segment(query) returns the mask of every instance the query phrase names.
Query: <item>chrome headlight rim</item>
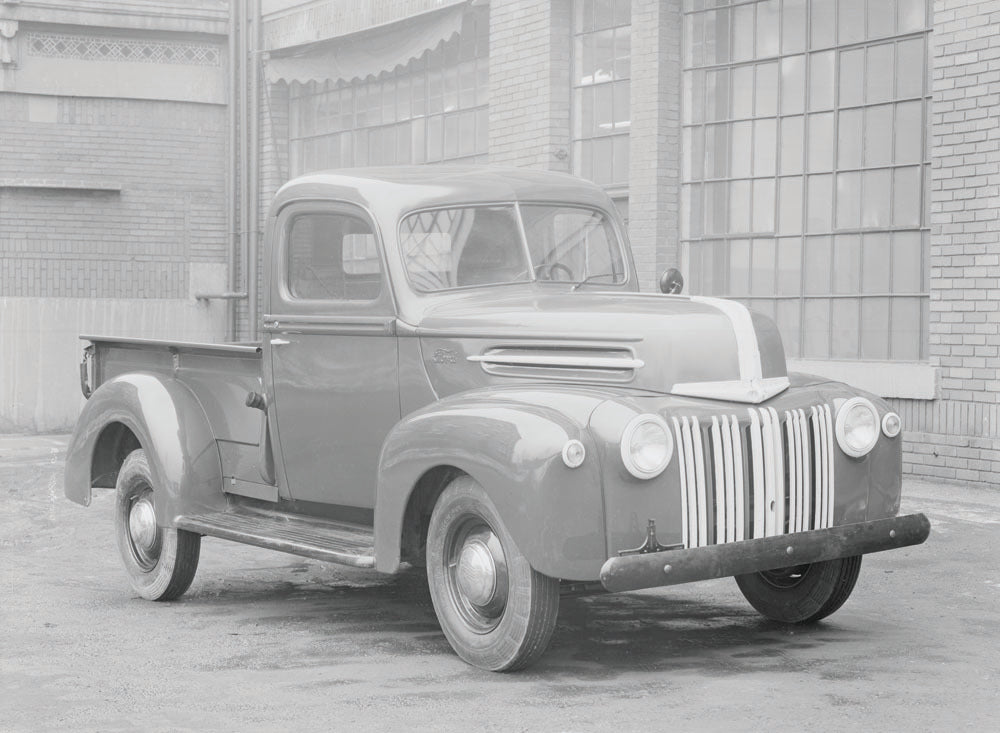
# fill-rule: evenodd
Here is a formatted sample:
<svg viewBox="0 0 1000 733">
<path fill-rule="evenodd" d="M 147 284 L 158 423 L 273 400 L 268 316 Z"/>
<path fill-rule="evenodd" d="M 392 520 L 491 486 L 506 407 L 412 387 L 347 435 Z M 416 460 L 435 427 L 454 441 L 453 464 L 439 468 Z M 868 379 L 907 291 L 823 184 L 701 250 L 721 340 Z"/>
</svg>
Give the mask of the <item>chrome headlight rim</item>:
<svg viewBox="0 0 1000 733">
<path fill-rule="evenodd" d="M 872 402 L 864 397 L 856 396 L 845 401 L 840 407 L 837 413 L 835 427 L 835 432 L 838 444 L 842 452 L 853 458 L 862 458 L 870 453 L 874 448 L 878 441 L 879 434 L 881 430 L 881 422 L 878 412 Z M 859 406 L 866 408 L 872 419 L 872 438 L 869 444 L 861 449 L 855 448 L 848 444 L 846 438 L 846 422 L 851 410 Z"/>
<path fill-rule="evenodd" d="M 620 451 L 623 464 L 630 474 L 636 478 L 646 480 L 659 476 L 669 465 L 673 457 L 674 449 L 674 441 L 673 436 L 665 420 L 658 415 L 647 413 L 636 416 L 630 420 L 623 431 L 620 442 Z M 665 437 L 665 458 L 653 469 L 645 469 L 639 466 L 633 461 L 631 453 L 632 441 L 638 429 L 646 424 L 653 424 L 661 429 Z"/>
<path fill-rule="evenodd" d="M 883 416 L 881 422 L 881 429 L 884 435 L 889 438 L 895 438 L 900 434 L 902 425 L 900 416 L 897 413 L 890 411 Z M 894 418 L 895 422 L 895 428 L 891 427 L 891 423 Z"/>
</svg>

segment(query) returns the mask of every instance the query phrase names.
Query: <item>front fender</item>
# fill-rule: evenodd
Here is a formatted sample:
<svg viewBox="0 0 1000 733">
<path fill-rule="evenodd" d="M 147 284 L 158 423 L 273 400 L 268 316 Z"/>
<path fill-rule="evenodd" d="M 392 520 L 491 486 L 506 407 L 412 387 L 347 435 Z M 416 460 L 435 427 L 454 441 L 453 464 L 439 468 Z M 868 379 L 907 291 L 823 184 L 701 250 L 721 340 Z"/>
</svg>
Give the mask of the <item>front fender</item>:
<svg viewBox="0 0 1000 733">
<path fill-rule="evenodd" d="M 224 509 L 226 504 L 222 489 L 222 464 L 215 437 L 202 407 L 192 392 L 178 380 L 142 373 L 131 373 L 119 376 L 101 385 L 88 400 L 79 418 L 68 448 L 65 473 L 65 495 L 71 500 L 87 506 L 91 502 L 92 467 L 99 440 L 107 427 L 116 423 L 123 424 L 133 433 L 146 453 L 155 483 L 157 521 L 162 526 L 173 526 L 178 514 Z"/>
<path fill-rule="evenodd" d="M 465 472 L 479 482 L 494 503 L 509 532 L 534 569 L 552 577 L 575 580 L 595 580 L 606 556 L 600 464 L 594 442 L 585 428 L 589 412 L 600 400 L 578 396 L 574 409 L 562 410 L 536 395 L 521 395 L 492 392 L 487 395 L 467 393 L 443 400 L 408 416 L 388 435 L 381 454 L 375 513 L 376 569 L 387 573 L 398 569 L 404 517 L 410 495 L 421 476 L 434 467 L 450 466 Z M 588 452 L 582 467 L 569 469 L 560 458 L 563 447 L 569 439 L 580 439 Z"/>
</svg>

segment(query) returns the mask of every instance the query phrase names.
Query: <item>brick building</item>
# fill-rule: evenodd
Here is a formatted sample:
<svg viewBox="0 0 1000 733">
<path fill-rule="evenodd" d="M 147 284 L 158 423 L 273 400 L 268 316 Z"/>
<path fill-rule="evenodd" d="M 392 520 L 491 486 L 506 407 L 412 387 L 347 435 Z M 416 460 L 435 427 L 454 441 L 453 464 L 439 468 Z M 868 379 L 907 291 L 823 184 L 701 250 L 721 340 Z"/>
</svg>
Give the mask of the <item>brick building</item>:
<svg viewBox="0 0 1000 733">
<path fill-rule="evenodd" d="M 260 53 L 238 53 L 251 61 L 243 103 L 257 109 L 249 190 L 257 190 L 260 218 L 273 191 L 290 176 L 321 168 L 392 163 L 490 162 L 574 172 L 604 185 L 625 216 L 645 290 L 666 266 L 680 264 L 689 292 L 736 298 L 776 319 L 793 368 L 843 379 L 889 398 L 908 430 L 904 470 L 916 475 L 996 486 L 1000 479 L 1000 248 L 997 218 L 1000 214 L 1000 3 L 965 0 L 602 0 L 261 0 Z M 196 252 L 215 252 L 221 263 L 226 244 L 207 229 L 174 267 L 193 267 Z M 199 306 L 189 298 L 175 301 L 194 312 L 222 314 L 221 305 Z M 240 335 L 251 333 L 245 301 L 237 311 Z M 236 262 L 226 284 L 239 289 L 245 262 Z M 239 25 L 252 48 L 256 37 L 245 15 Z M 3 268 L 28 266 L 15 248 Z M 254 239 L 261 218 L 236 227 Z M 212 14 L 214 3 L 180 4 Z M 47 293 L 67 297 L 72 280 Z M 114 286 L 140 288 L 137 274 Z M 112 203 L 116 193 L 86 193 Z"/>
</svg>

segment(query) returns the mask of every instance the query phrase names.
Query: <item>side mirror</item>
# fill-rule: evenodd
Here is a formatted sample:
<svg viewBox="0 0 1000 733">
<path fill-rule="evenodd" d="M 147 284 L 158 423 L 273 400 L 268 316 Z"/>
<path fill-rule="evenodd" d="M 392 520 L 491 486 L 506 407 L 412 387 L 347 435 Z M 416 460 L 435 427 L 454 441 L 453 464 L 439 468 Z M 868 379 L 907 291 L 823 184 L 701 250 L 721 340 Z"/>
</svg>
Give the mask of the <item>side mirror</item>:
<svg viewBox="0 0 1000 733">
<path fill-rule="evenodd" d="M 683 288 L 684 282 L 683 278 L 680 272 L 677 268 L 668 268 L 661 276 L 659 280 L 659 288 L 663 294 L 680 294 Z"/>
</svg>

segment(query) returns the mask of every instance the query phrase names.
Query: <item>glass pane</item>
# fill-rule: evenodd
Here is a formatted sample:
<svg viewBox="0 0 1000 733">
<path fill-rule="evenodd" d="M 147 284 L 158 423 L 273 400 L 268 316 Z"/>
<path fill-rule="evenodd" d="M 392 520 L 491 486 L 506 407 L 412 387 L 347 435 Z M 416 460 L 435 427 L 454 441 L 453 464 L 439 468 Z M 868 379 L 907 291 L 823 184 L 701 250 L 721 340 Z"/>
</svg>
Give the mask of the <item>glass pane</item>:
<svg viewBox="0 0 1000 733">
<path fill-rule="evenodd" d="M 721 120 L 729 117 L 729 109 L 728 105 L 729 97 L 729 71 L 725 69 L 706 72 L 705 77 L 706 90 L 704 116 L 707 121 Z"/>
<path fill-rule="evenodd" d="M 593 182 L 603 185 L 612 183 L 613 147 L 613 143 L 611 138 L 598 138 L 593 141 L 592 153 L 593 157 Z"/>
<path fill-rule="evenodd" d="M 874 228 L 888 227 L 890 223 L 890 169 L 881 169 L 863 172 L 862 226 Z"/>
<path fill-rule="evenodd" d="M 736 62 L 745 61 L 753 58 L 754 4 L 733 7 L 733 34 L 732 61 Z"/>
<path fill-rule="evenodd" d="M 920 343 L 920 359 L 925 361 L 928 357 L 929 345 L 927 335 L 928 325 L 930 321 L 929 314 L 929 298 L 921 298 L 921 320 Z"/>
<path fill-rule="evenodd" d="M 690 191 L 690 197 L 689 204 L 684 210 L 688 217 L 688 230 L 686 235 L 682 233 L 682 236 L 697 237 L 703 236 L 704 191 L 702 186 L 697 186 L 687 187 Z"/>
<path fill-rule="evenodd" d="M 860 173 L 841 173 L 837 175 L 837 208 L 836 227 L 842 229 L 846 228 L 850 229 L 858 228 L 860 224 L 860 200 L 861 194 Z"/>
<path fill-rule="evenodd" d="M 732 76 L 732 118 L 751 118 L 753 107 L 753 66 L 741 66 L 733 69 Z"/>
<path fill-rule="evenodd" d="M 458 153 L 459 134 L 458 127 L 459 117 L 454 114 L 450 114 L 445 117 L 444 136 L 444 157 L 450 159 L 456 157 Z"/>
<path fill-rule="evenodd" d="M 613 30 L 598 31 L 591 36 L 593 44 L 593 58 L 591 68 L 585 71 L 584 81 L 591 83 L 595 83 L 612 80 L 614 53 Z"/>
<path fill-rule="evenodd" d="M 833 167 L 834 140 L 833 129 L 833 113 L 810 114 L 808 121 L 808 171 L 830 171 Z"/>
<path fill-rule="evenodd" d="M 894 163 L 916 163 L 921 161 L 922 145 L 922 112 L 923 102 L 917 101 L 898 103 L 895 110 L 895 136 Z"/>
<path fill-rule="evenodd" d="M 779 179 L 779 196 L 778 200 L 779 208 L 778 232 L 782 234 L 796 234 L 802 232 L 802 195 L 803 177 L 797 176 L 793 177 L 787 177 Z"/>
<path fill-rule="evenodd" d="M 878 38 L 893 35 L 895 28 L 895 0 L 870 0 L 867 5 L 868 25 L 867 38 Z"/>
<path fill-rule="evenodd" d="M 795 237 L 791 238 L 784 238 L 777 240 L 777 293 L 781 295 L 799 295 L 801 291 L 801 272 L 802 244 L 800 238 Z"/>
<path fill-rule="evenodd" d="M 705 222 L 705 234 L 721 234 L 725 233 L 727 214 L 727 206 L 726 202 L 727 184 L 723 182 L 705 183 L 704 190 Z"/>
<path fill-rule="evenodd" d="M 892 235 L 892 293 L 917 293 L 922 292 L 922 273 L 923 257 L 920 232 L 897 232 Z"/>
<path fill-rule="evenodd" d="M 806 299 L 803 305 L 803 320 L 802 329 L 803 335 L 802 352 L 804 358 L 828 358 L 830 353 L 829 344 L 830 322 L 830 301 L 826 299 Z"/>
<path fill-rule="evenodd" d="M 573 95 L 574 102 L 573 111 L 573 134 L 575 138 L 588 137 L 593 134 L 593 125 L 594 89 L 589 87 L 574 90 Z"/>
<path fill-rule="evenodd" d="M 892 162 L 892 134 L 893 130 L 892 105 L 883 105 L 866 109 L 864 127 L 864 161 L 866 166 L 876 166 L 887 165 Z"/>
<path fill-rule="evenodd" d="M 488 108 L 481 108 L 476 110 L 476 150 L 477 154 L 488 154 L 489 125 L 488 118 Z"/>
<path fill-rule="evenodd" d="M 831 275 L 832 292 L 836 294 L 858 294 L 861 280 L 861 235 L 840 235 L 833 238 L 833 263 Z"/>
<path fill-rule="evenodd" d="M 705 178 L 720 178 L 727 177 L 728 165 L 727 157 L 728 147 L 728 125 L 724 123 L 720 125 L 709 125 L 704 128 L 705 136 Z"/>
<path fill-rule="evenodd" d="M 699 191 L 699 187 L 688 185 L 681 186 L 680 217 L 680 235 L 683 240 L 692 236 L 691 229 L 691 217 L 693 208 L 692 197 L 692 191 Z M 574 151 L 574 158 L 577 154 Z"/>
<path fill-rule="evenodd" d="M 800 113 L 804 110 L 805 94 L 804 84 L 805 74 L 805 56 L 794 56 L 781 59 L 781 114 L 795 114 Z"/>
<path fill-rule="evenodd" d="M 804 270 L 803 285 L 803 294 L 829 294 L 831 286 L 831 265 L 832 239 L 828 236 L 821 237 L 807 237 L 804 244 L 803 265 Z"/>
<path fill-rule="evenodd" d="M 779 0 L 764 0 L 757 4 L 756 35 L 757 48 L 756 53 L 757 58 L 776 56 L 779 52 Z"/>
<path fill-rule="evenodd" d="M 765 179 L 753 181 L 753 231 L 758 232 L 770 232 L 774 230 L 774 179 Z"/>
<path fill-rule="evenodd" d="M 776 121 L 772 119 L 765 120 L 755 120 L 753 124 L 754 134 L 753 176 L 770 176 L 775 174 L 776 140 Z"/>
<path fill-rule="evenodd" d="M 863 113 L 862 109 L 851 109 L 839 111 L 838 128 L 838 150 L 837 165 L 839 169 L 860 168 L 862 163 Z"/>
<path fill-rule="evenodd" d="M 782 12 L 782 53 L 799 53 L 805 49 L 806 30 L 805 26 L 806 14 L 806 0 L 784 0 Z"/>
<path fill-rule="evenodd" d="M 926 25 L 926 0 L 898 0 L 898 32 L 901 34 L 916 30 L 923 29 Z"/>
<path fill-rule="evenodd" d="M 613 0 L 593 0 L 594 4 L 595 18 L 594 17 L 595 28 L 606 28 L 614 24 L 614 5 Z"/>
<path fill-rule="evenodd" d="M 865 30 L 865 0 L 839 0 L 838 23 L 838 44 L 845 45 L 858 42 L 864 40 Z"/>
<path fill-rule="evenodd" d="M 705 14 L 705 64 L 725 63 L 729 61 L 729 9 L 715 11 L 710 11 Z"/>
<path fill-rule="evenodd" d="M 701 272 L 701 292 L 706 295 L 718 296 L 725 294 L 726 284 L 725 279 L 728 266 L 728 256 L 725 249 L 726 241 L 705 241 L 698 246 L 702 253 Z"/>
<path fill-rule="evenodd" d="M 794 174 L 801 173 L 803 169 L 803 116 L 783 118 L 781 122 L 780 147 L 780 166 L 782 174 Z"/>
<path fill-rule="evenodd" d="M 923 80 L 926 64 L 924 53 L 924 38 L 917 38 L 899 42 L 896 47 L 897 61 L 896 72 L 896 98 L 909 98 L 923 96 Z"/>
<path fill-rule="evenodd" d="M 752 148 L 751 143 L 752 123 L 748 121 L 730 123 L 731 141 L 731 164 L 730 173 L 733 178 L 747 177 L 751 176 L 751 164 Z"/>
<path fill-rule="evenodd" d="M 687 123 L 697 123 L 702 121 L 704 112 L 704 87 L 705 71 L 696 70 L 682 73 L 682 122 Z"/>
<path fill-rule="evenodd" d="M 731 296 L 742 296 L 749 293 L 750 273 L 750 244 L 748 240 L 734 240 L 730 242 L 729 253 L 730 260 L 729 281 L 729 290 Z"/>
<path fill-rule="evenodd" d="M 696 66 L 700 66 L 704 64 L 703 44 L 704 30 L 704 14 L 699 13 L 686 16 L 687 22 L 690 24 L 687 30 L 686 40 L 689 42 L 686 45 L 686 61 L 689 65 Z"/>
<path fill-rule="evenodd" d="M 614 103 L 613 111 L 613 125 L 616 130 L 629 128 L 630 122 L 630 82 L 627 80 L 612 83 Z"/>
<path fill-rule="evenodd" d="M 857 358 L 859 350 L 859 300 L 851 298 L 841 298 L 832 300 L 831 334 L 832 338 L 832 357 L 837 358 L 843 358 L 848 359 Z"/>
<path fill-rule="evenodd" d="M 893 170 L 893 224 L 899 226 L 919 226 L 921 221 L 920 166 L 901 168 Z"/>
<path fill-rule="evenodd" d="M 813 0 L 810 4 L 810 31 L 811 49 L 832 47 L 835 43 L 836 21 L 836 0 Z"/>
<path fill-rule="evenodd" d="M 692 243 L 688 248 L 687 256 L 684 263 L 682 272 L 686 282 L 690 284 L 689 292 L 693 295 L 702 293 L 701 283 L 702 279 L 702 270 L 701 266 L 702 254 L 702 249 L 700 243 Z"/>
<path fill-rule="evenodd" d="M 889 72 L 893 67 L 893 44 L 889 43 L 872 46 L 867 49 L 867 66 L 865 78 L 866 82 L 866 101 L 870 103 L 881 102 L 891 99 L 893 94 L 892 76 Z"/>
<path fill-rule="evenodd" d="M 750 230 L 751 192 L 751 185 L 749 180 L 730 182 L 729 209 L 729 233 L 744 233 Z"/>
<path fill-rule="evenodd" d="M 754 112 L 756 116 L 772 116 L 777 113 L 778 67 L 776 62 L 757 64 L 755 72 L 755 95 Z"/>
<path fill-rule="evenodd" d="M 631 4 L 630 0 L 615 0 L 614 17 L 614 23 L 619 26 L 631 24 Z"/>
<path fill-rule="evenodd" d="M 832 175 L 825 174 L 808 176 L 807 225 L 807 232 L 829 232 L 832 228 L 832 211 L 833 207 L 832 186 Z"/>
<path fill-rule="evenodd" d="M 595 97 L 594 106 L 594 124 L 590 131 L 590 135 L 606 134 L 611 131 L 612 127 L 613 101 L 612 84 L 601 84 L 593 89 Z"/>
<path fill-rule="evenodd" d="M 613 180 L 617 183 L 627 183 L 629 178 L 629 168 L 630 164 L 629 155 L 629 139 L 628 135 L 618 135 L 613 138 Z"/>
<path fill-rule="evenodd" d="M 897 298 L 892 300 L 891 337 L 891 355 L 893 359 L 914 361 L 920 359 L 920 344 L 922 339 L 921 328 L 921 298 Z"/>
<path fill-rule="evenodd" d="M 797 358 L 800 354 L 800 340 L 799 336 L 800 326 L 800 308 L 798 300 L 781 300 L 776 302 L 776 323 L 779 329 L 786 355 L 791 358 Z"/>
<path fill-rule="evenodd" d="M 622 29 L 620 28 L 615 31 L 615 45 L 614 74 L 616 79 L 626 79 L 630 77 L 630 51 L 631 35 L 629 29 Z"/>
<path fill-rule="evenodd" d="M 757 239 L 751 241 L 751 263 L 752 267 L 751 278 L 751 295 L 773 295 L 775 290 L 775 241 L 770 239 Z"/>
<path fill-rule="evenodd" d="M 835 51 L 827 51 L 809 55 L 809 110 L 831 109 L 834 105 L 834 73 Z"/>
<path fill-rule="evenodd" d="M 471 111 L 461 113 L 459 120 L 459 155 L 465 156 L 474 154 L 476 152 L 475 147 L 475 113 Z"/>
<path fill-rule="evenodd" d="M 868 294 L 887 294 L 890 290 L 890 256 L 889 235 L 884 233 L 866 234 L 864 238 L 862 270 L 861 292 Z"/>
<path fill-rule="evenodd" d="M 861 321 L 861 359 L 884 360 L 889 359 L 889 298 L 867 298 L 862 300 Z"/>
<path fill-rule="evenodd" d="M 865 56 L 865 48 L 841 51 L 839 58 L 839 103 L 841 107 L 858 105 L 863 103 L 864 80 L 863 75 Z"/>
</svg>

